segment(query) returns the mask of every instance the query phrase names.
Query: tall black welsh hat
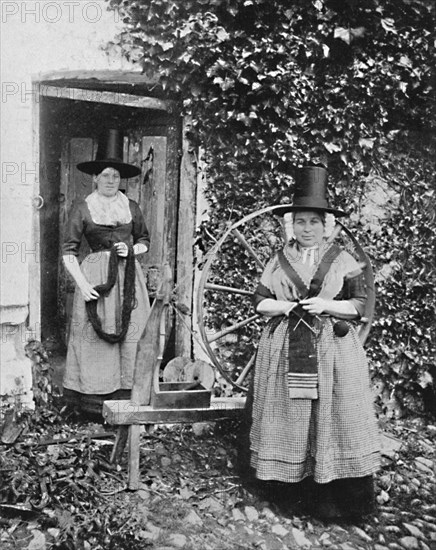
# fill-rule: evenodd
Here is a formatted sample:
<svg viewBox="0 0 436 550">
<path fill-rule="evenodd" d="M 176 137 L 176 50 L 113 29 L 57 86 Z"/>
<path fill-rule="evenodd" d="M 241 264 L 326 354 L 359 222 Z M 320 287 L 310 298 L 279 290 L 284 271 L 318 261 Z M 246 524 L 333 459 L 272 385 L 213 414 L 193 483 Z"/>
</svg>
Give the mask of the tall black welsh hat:
<svg viewBox="0 0 436 550">
<path fill-rule="evenodd" d="M 319 211 L 332 213 L 338 217 L 345 216 L 348 214 L 341 210 L 332 208 L 328 205 L 327 198 L 327 186 L 328 174 L 326 168 L 319 166 L 304 166 L 297 171 L 292 204 L 286 204 L 277 206 L 273 211 L 274 214 L 281 216 L 288 212 L 302 210 Z"/>
<path fill-rule="evenodd" d="M 110 129 L 102 135 L 98 141 L 97 151 L 95 160 L 80 163 L 76 166 L 79 170 L 87 174 L 96 175 L 106 168 L 111 167 L 117 170 L 120 174 L 120 178 L 130 178 L 138 175 L 142 172 L 139 167 L 123 162 L 123 137 L 117 129 Z"/>
</svg>

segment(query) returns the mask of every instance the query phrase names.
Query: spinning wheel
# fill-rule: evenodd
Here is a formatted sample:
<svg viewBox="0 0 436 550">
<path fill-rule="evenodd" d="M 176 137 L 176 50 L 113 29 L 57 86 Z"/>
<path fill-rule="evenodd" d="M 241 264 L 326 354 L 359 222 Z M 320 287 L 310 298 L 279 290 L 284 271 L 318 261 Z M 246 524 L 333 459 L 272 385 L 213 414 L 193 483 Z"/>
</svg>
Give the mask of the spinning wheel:
<svg viewBox="0 0 436 550">
<path fill-rule="evenodd" d="M 255 361 L 256 345 L 266 319 L 259 314 L 255 313 L 251 303 L 251 297 L 266 263 L 283 244 L 283 233 L 281 223 L 271 214 L 275 207 L 270 206 L 248 215 L 229 227 L 219 240 L 207 254 L 201 275 L 197 297 L 197 311 L 199 328 L 202 340 L 211 361 L 223 378 L 241 392 L 246 391 L 250 374 Z M 359 338 L 364 343 L 368 335 L 374 315 L 375 298 L 373 273 L 369 258 L 354 236 L 341 222 L 337 221 L 328 242 L 335 241 L 355 258 L 363 269 L 367 293 L 367 300 L 364 314 L 360 320 L 358 331 Z"/>
</svg>

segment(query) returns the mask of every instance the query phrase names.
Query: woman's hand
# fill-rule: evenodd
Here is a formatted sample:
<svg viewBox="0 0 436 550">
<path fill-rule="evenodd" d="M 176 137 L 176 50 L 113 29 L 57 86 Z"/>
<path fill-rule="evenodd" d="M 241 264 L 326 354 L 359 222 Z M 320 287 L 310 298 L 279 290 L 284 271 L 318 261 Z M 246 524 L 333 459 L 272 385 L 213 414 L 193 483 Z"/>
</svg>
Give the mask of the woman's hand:
<svg viewBox="0 0 436 550">
<path fill-rule="evenodd" d="M 83 297 L 85 301 L 89 301 L 98 299 L 99 298 L 99 294 L 98 293 L 89 282 L 85 280 L 78 285 Z"/>
<path fill-rule="evenodd" d="M 297 302 L 289 302 L 288 305 L 290 307 L 286 307 L 284 313 L 283 311 L 284 315 L 285 315 L 289 317 L 289 315 L 291 312 L 298 304 Z"/>
<path fill-rule="evenodd" d="M 283 300 L 278 300 L 267 298 L 258 303 L 256 311 L 259 313 L 266 316 L 273 317 L 281 315 L 288 315 L 297 304 L 296 302 L 291 302 Z"/>
<path fill-rule="evenodd" d="M 69 254 L 63 256 L 64 264 L 67 270 L 74 280 L 79 289 L 80 290 L 85 301 L 89 301 L 94 300 L 99 298 L 98 292 L 94 290 L 93 285 L 90 284 L 83 274 L 80 267 L 76 256 Z"/>
<path fill-rule="evenodd" d="M 301 300 L 300 303 L 304 310 L 313 315 L 327 314 L 342 319 L 351 320 L 357 318 L 359 315 L 353 303 L 347 300 L 330 300 L 317 297 Z"/>
<path fill-rule="evenodd" d="M 128 247 L 126 243 L 122 242 L 117 242 L 119 243 L 115 243 L 114 246 L 116 248 L 117 254 L 118 256 L 123 257 L 127 257 L 128 253 Z"/>
<path fill-rule="evenodd" d="M 300 304 L 305 311 L 312 315 L 319 315 L 327 310 L 331 301 L 323 299 L 319 297 L 314 297 L 306 299 L 300 301 Z"/>
</svg>

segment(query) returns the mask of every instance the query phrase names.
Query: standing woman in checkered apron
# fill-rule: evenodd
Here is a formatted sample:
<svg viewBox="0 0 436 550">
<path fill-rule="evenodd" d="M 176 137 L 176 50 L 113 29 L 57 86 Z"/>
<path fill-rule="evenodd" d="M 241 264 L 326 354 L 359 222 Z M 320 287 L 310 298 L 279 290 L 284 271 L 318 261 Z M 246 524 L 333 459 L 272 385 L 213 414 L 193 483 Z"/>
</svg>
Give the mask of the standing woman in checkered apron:
<svg viewBox="0 0 436 550">
<path fill-rule="evenodd" d="M 379 468 L 379 441 L 366 356 L 352 322 L 363 313 L 366 295 L 362 273 L 355 259 L 339 247 L 326 241 L 326 221 L 346 213 L 329 207 L 326 200 L 327 171 L 321 166 L 306 166 L 299 171 L 292 205 L 278 207 L 274 212 L 283 219 L 284 225 L 292 229 L 293 236 L 284 247 L 267 265 L 254 295 L 256 311 L 270 318 L 262 334 L 257 353 L 253 385 L 250 439 L 250 462 L 257 478 L 284 505 L 302 504 L 306 512 L 328 519 L 349 516 L 361 516 L 372 512 L 374 507 L 373 475 Z"/>
</svg>

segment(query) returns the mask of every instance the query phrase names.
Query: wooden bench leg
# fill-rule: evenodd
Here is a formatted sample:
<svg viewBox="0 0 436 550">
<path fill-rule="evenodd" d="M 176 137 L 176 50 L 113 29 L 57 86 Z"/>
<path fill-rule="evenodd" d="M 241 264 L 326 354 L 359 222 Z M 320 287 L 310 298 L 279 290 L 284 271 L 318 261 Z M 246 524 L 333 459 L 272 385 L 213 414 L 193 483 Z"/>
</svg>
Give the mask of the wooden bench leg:
<svg viewBox="0 0 436 550">
<path fill-rule="evenodd" d="M 120 462 L 121 456 L 125 448 L 127 442 L 128 434 L 128 430 L 129 426 L 125 425 L 120 425 L 118 428 L 115 440 L 110 459 L 111 464 L 117 464 Z"/>
<path fill-rule="evenodd" d="M 141 425 L 130 425 L 128 428 L 129 433 L 128 450 L 128 489 L 133 490 L 138 490 L 140 486 L 139 464 L 140 452 L 140 439 Z"/>
</svg>

